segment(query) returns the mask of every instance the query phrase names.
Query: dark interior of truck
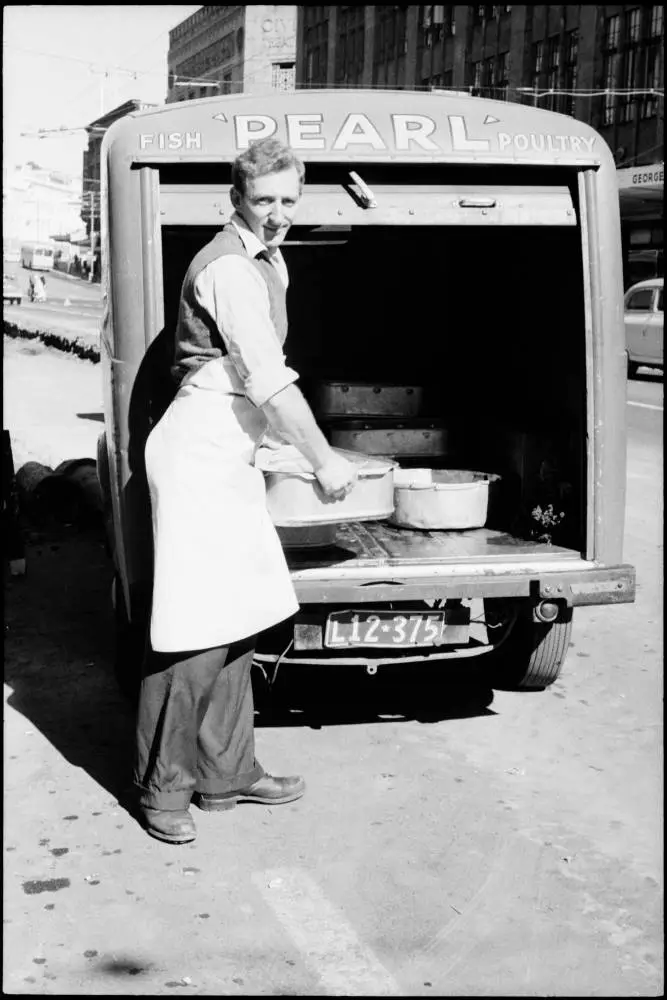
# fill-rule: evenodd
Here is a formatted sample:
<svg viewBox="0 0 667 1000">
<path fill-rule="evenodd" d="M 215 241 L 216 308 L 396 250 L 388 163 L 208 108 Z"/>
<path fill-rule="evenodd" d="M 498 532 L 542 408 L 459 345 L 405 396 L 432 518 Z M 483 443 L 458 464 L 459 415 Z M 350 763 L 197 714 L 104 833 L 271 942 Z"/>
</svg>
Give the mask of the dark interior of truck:
<svg viewBox="0 0 667 1000">
<path fill-rule="evenodd" d="M 427 463 L 436 468 L 484 470 L 503 477 L 492 489 L 486 528 L 464 532 L 418 532 L 369 523 L 336 552 L 289 554 L 298 565 L 315 565 L 318 559 L 366 558 L 371 537 L 399 562 L 409 532 L 412 536 L 410 554 L 418 557 L 415 544 L 430 558 L 447 558 L 449 535 L 458 554 L 465 539 L 471 558 L 519 558 L 547 546 L 551 557 L 585 553 L 586 423 L 586 381 L 583 277 L 579 226 L 363 226 L 334 231 L 294 225 L 283 249 L 289 267 L 287 362 L 300 373 L 300 387 L 312 402 L 315 383 L 323 380 L 424 385 L 426 416 L 443 420 L 447 431 L 447 453 Z M 162 227 L 166 332 L 174 328 L 182 278 L 194 253 L 214 235 L 214 227 L 166 227 Z"/>
</svg>

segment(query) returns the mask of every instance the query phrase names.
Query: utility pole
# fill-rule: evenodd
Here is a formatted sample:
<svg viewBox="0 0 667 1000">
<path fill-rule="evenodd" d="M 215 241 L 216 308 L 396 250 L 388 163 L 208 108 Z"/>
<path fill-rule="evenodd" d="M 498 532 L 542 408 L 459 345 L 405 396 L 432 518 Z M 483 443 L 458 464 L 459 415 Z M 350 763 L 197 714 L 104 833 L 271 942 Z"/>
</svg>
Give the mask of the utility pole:
<svg viewBox="0 0 667 1000">
<path fill-rule="evenodd" d="M 95 204 L 97 193 L 93 190 L 89 191 L 90 197 L 90 239 L 91 259 L 88 277 L 89 282 L 93 281 L 94 270 L 95 266 Z"/>
<path fill-rule="evenodd" d="M 109 70 L 90 69 L 91 73 L 100 77 L 100 90 L 99 94 L 100 98 L 100 117 L 104 114 L 105 108 L 105 79 L 109 79 L 110 75 Z"/>
</svg>

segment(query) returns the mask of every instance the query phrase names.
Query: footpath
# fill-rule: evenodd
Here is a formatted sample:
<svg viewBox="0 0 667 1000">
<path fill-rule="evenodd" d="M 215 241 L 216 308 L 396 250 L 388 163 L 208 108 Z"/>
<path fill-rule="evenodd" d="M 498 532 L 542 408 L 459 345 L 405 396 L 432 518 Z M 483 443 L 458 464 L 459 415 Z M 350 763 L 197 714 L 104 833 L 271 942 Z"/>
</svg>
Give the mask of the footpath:
<svg viewBox="0 0 667 1000">
<path fill-rule="evenodd" d="M 25 573 L 26 523 L 47 514 L 64 524 L 84 524 L 101 516 L 102 498 L 96 471 L 97 438 L 103 426 L 101 374 L 99 367 L 99 313 L 86 316 L 68 312 L 61 299 L 59 308 L 14 306 L 5 308 L 3 320 L 4 337 L 3 478 L 3 517 L 8 565 L 11 576 Z M 71 287 L 74 299 L 82 280 L 58 281 L 59 289 Z M 99 304 L 89 295 L 80 298 L 95 307 Z M 74 416 L 71 411 L 73 400 L 80 401 Z"/>
</svg>

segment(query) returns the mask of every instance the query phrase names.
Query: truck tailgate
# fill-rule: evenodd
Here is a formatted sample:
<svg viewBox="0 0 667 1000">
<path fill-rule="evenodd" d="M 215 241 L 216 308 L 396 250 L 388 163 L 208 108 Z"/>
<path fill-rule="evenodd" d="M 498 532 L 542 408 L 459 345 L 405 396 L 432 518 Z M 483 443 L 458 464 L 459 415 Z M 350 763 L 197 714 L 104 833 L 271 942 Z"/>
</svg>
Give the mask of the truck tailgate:
<svg viewBox="0 0 667 1000">
<path fill-rule="evenodd" d="M 287 557 L 298 598 L 302 603 L 352 601 L 357 602 L 426 600 L 445 597 L 525 597 L 561 599 L 571 604 L 632 602 L 635 591 L 635 573 L 630 565 L 605 566 L 583 559 L 579 552 L 547 543 L 521 539 L 504 532 L 485 528 L 466 531 L 421 531 L 395 527 L 385 522 L 350 522 L 337 527 L 336 544 L 322 549 L 288 551 Z"/>
</svg>

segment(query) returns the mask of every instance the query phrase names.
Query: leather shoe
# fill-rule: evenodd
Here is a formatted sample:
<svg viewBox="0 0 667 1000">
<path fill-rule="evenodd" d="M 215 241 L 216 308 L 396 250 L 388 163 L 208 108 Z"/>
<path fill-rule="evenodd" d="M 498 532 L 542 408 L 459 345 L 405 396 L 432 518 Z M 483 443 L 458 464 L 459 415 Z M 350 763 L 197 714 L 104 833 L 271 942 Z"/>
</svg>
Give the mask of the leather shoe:
<svg viewBox="0 0 667 1000">
<path fill-rule="evenodd" d="M 140 810 L 144 828 L 149 835 L 164 842 L 178 844 L 186 844 L 196 839 L 196 829 L 193 818 L 188 810 L 160 810 L 142 806 Z"/>
<path fill-rule="evenodd" d="M 303 778 L 298 776 L 284 777 L 275 777 L 265 774 L 245 789 L 219 794 L 197 793 L 193 796 L 193 802 L 201 809 L 205 811 L 218 811 L 232 809 L 240 802 L 246 802 L 272 805 L 288 803 L 294 801 L 302 796 L 305 790 L 305 782 Z"/>
</svg>

